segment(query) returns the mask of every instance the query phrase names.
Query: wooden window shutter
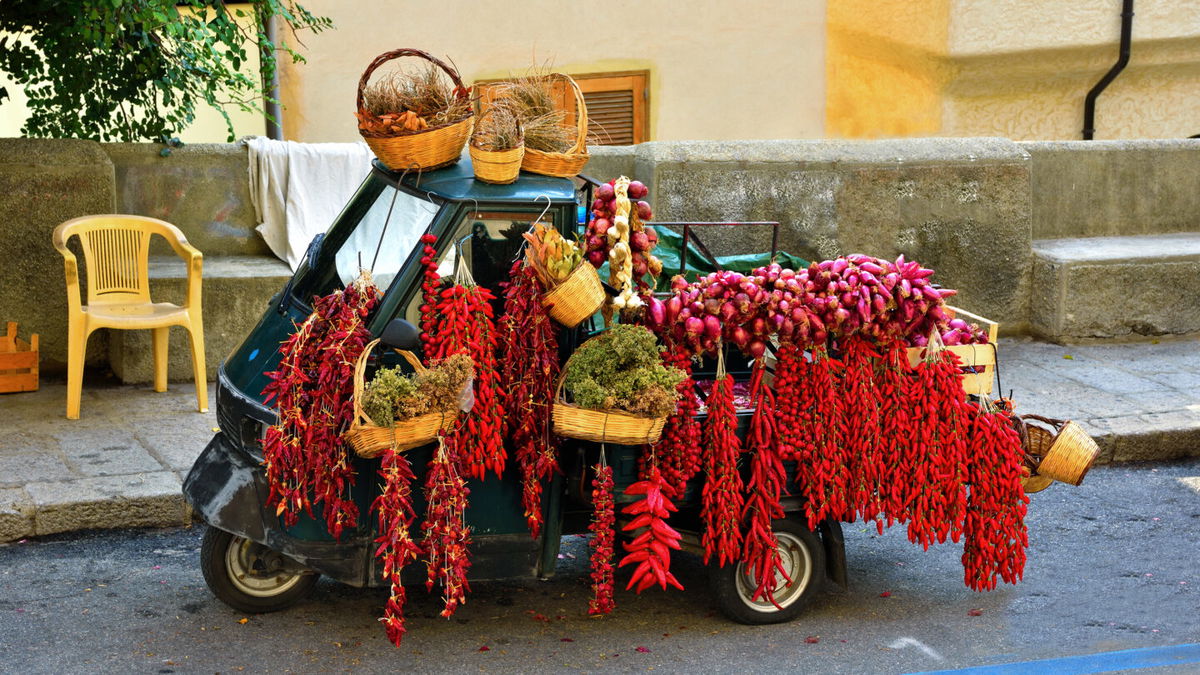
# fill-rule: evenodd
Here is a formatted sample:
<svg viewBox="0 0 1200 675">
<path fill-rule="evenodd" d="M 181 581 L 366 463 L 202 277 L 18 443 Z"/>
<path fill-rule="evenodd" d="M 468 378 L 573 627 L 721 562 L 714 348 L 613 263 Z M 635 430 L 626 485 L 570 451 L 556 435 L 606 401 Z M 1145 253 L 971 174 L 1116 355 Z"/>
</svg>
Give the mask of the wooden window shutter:
<svg viewBox="0 0 1200 675">
<path fill-rule="evenodd" d="M 649 140 L 648 109 L 648 71 L 572 75 L 578 84 L 587 104 L 589 120 L 589 143 L 601 145 L 631 145 Z"/>
</svg>

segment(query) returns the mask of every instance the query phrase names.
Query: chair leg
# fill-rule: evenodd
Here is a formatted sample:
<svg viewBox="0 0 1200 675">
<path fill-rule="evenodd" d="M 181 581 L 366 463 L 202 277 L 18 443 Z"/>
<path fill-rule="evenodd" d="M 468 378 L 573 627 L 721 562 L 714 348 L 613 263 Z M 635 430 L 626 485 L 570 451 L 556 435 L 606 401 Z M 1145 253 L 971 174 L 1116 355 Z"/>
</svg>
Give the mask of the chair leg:
<svg viewBox="0 0 1200 675">
<path fill-rule="evenodd" d="M 152 328 L 154 371 L 154 391 L 163 392 L 167 391 L 168 367 L 168 349 L 169 327 Z"/>
<path fill-rule="evenodd" d="M 79 419 L 80 415 L 82 382 L 88 334 L 81 320 L 70 320 L 68 331 L 68 370 L 66 419 Z"/>
<path fill-rule="evenodd" d="M 202 321 L 196 320 L 188 327 L 197 399 L 198 411 L 204 413 L 208 411 L 207 394 L 207 380 Z"/>
</svg>

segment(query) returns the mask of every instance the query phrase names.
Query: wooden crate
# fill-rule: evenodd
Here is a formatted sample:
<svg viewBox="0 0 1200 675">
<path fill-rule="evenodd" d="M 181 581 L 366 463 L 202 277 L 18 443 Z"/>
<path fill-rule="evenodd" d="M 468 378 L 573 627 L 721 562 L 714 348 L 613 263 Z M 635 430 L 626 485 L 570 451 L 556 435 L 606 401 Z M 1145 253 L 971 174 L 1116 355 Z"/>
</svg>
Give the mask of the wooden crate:
<svg viewBox="0 0 1200 675">
<path fill-rule="evenodd" d="M 38 334 L 32 334 L 28 343 L 17 337 L 17 322 L 7 322 L 7 334 L 0 337 L 0 393 L 6 393 L 36 391 L 39 385 L 38 378 L 39 369 Z"/>
<path fill-rule="evenodd" d="M 963 388 L 968 395 L 989 396 L 993 393 L 997 355 L 998 323 L 958 308 L 947 306 L 948 313 L 953 317 L 961 318 L 970 323 L 976 323 L 988 331 L 988 344 L 950 346 L 945 348 L 958 356 L 965 369 L 969 368 L 975 372 L 963 372 Z M 925 348 L 915 347 L 908 350 L 910 363 L 915 366 L 925 355 Z"/>
</svg>

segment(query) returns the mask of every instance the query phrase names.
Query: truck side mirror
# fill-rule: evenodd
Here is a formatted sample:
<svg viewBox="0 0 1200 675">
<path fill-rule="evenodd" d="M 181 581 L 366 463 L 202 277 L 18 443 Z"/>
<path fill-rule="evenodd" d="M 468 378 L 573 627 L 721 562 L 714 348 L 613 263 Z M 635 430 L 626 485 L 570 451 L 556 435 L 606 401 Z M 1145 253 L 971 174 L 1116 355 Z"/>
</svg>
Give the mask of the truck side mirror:
<svg viewBox="0 0 1200 675">
<path fill-rule="evenodd" d="M 420 331 L 417 326 L 402 318 L 393 318 L 386 326 L 380 336 L 380 340 L 384 345 L 394 348 L 412 351 L 416 350 L 421 346 L 420 339 Z"/>
</svg>

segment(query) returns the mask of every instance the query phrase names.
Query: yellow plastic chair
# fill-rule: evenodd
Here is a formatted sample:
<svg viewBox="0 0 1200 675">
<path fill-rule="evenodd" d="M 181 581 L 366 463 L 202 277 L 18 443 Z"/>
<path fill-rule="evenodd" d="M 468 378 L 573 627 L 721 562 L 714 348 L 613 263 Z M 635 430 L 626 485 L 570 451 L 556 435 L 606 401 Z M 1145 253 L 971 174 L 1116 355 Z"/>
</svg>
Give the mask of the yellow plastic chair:
<svg viewBox="0 0 1200 675">
<path fill-rule="evenodd" d="M 207 412 L 207 387 L 201 307 L 202 253 L 188 244 L 182 232 L 172 224 L 153 218 L 129 215 L 93 215 L 66 221 L 55 228 L 52 244 L 64 256 L 69 315 L 67 419 L 79 419 L 83 371 L 87 340 L 92 332 L 100 328 L 127 329 L 153 329 L 154 389 L 161 392 L 167 389 L 168 334 L 170 326 L 183 326 L 189 333 L 199 412 Z M 148 258 L 151 235 L 161 235 L 188 264 L 187 299 L 183 305 L 151 302 L 149 291 Z M 65 244 L 73 236 L 79 236 L 86 265 L 87 281 L 87 305 L 81 305 L 77 259 Z"/>
</svg>

